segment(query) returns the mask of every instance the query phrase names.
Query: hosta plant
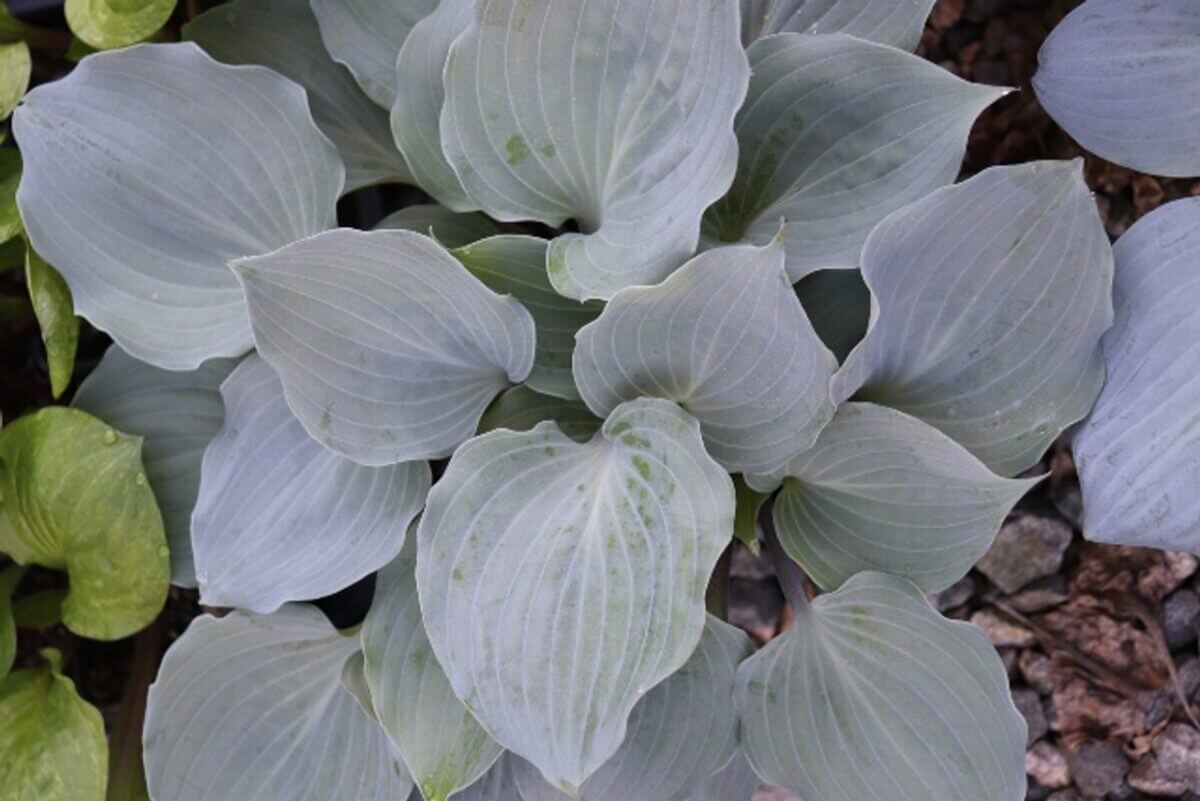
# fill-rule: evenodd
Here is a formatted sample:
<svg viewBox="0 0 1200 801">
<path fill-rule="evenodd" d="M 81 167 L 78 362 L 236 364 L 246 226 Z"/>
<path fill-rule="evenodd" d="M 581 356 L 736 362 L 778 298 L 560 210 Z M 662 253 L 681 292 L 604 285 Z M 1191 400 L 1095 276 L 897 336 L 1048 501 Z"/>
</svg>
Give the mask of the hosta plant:
<svg viewBox="0 0 1200 801">
<path fill-rule="evenodd" d="M 148 795 L 155 801 L 406 798 L 747 801 L 760 780 L 789 787 L 808 801 L 1015 799 L 1024 797 L 1024 724 L 1009 698 L 1003 666 L 979 629 L 940 617 L 924 597 L 957 581 L 985 551 L 1050 443 L 1090 411 L 1106 379 L 1101 339 L 1112 323 L 1112 252 L 1077 162 L 997 166 L 955 184 L 973 119 L 1007 90 L 968 83 L 912 54 L 932 2 L 907 0 L 233 0 L 188 22 L 179 41 L 139 44 L 85 57 L 71 73 L 25 94 L 11 125 L 23 160 L 15 203 L 31 249 L 69 289 L 75 311 L 115 343 L 66 408 L 18 419 L 0 433 L 6 552 L 19 561 L 70 566 L 89 557 L 100 527 L 85 511 L 113 504 L 62 484 L 62 476 L 100 472 L 67 450 L 68 422 L 101 426 L 142 460 L 131 484 L 153 493 L 172 581 L 229 613 L 201 615 L 169 649 L 150 694 L 143 737 Z M 721 617 L 734 536 L 772 559 L 796 616 L 790 630 L 760 650 Z M 367 230 L 337 224 L 339 198 L 385 181 L 414 185 L 428 202 L 399 209 Z M 47 777 L 64 768 L 42 741 L 56 731 L 44 707 L 0 747 Z M 374 599 L 362 625 L 340 630 L 309 602 L 375 575 Z M 83 588 L 116 605 L 125 589 L 85 580 Z M 61 797 L 92 800 L 103 780 Z M 114 579 L 133 570 L 107 556 Z"/>
</svg>

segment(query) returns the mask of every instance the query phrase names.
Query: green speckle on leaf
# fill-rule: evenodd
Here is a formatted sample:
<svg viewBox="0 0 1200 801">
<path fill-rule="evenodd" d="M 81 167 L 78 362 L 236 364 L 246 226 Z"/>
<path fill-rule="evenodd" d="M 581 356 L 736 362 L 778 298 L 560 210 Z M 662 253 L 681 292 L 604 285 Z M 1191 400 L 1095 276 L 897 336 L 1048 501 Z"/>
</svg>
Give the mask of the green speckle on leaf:
<svg viewBox="0 0 1200 801">
<path fill-rule="evenodd" d="M 530 154 L 530 150 L 528 144 L 522 136 L 518 134 L 510 137 L 507 141 L 505 146 L 506 154 L 506 160 L 508 165 L 514 167 L 518 166 L 526 160 Z"/>
<path fill-rule="evenodd" d="M 556 157 L 556 146 L 552 143 L 547 143 L 541 147 L 541 152 L 548 158 L 552 158 Z"/>
</svg>

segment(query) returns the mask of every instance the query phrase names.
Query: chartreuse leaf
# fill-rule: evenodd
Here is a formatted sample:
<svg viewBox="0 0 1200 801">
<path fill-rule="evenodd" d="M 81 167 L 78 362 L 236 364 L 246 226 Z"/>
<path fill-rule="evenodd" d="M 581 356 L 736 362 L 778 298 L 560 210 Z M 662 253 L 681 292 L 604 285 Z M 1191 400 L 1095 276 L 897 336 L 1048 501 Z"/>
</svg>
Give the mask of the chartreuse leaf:
<svg viewBox="0 0 1200 801">
<path fill-rule="evenodd" d="M 107 350 L 99 365 L 82 381 L 72 404 L 104 420 L 115 428 L 143 438 L 142 457 L 147 478 L 161 510 L 170 554 L 172 584 L 188 587 L 196 586 L 191 537 L 191 518 L 199 489 L 201 460 L 206 447 L 221 425 L 225 413 L 218 388 L 237 364 L 233 359 L 216 359 L 205 362 L 196 370 L 184 372 L 162 370 L 135 359 L 114 345 Z"/>
<path fill-rule="evenodd" d="M 151 798 L 175 801 L 206 801 L 210 799 L 254 799 L 258 801 L 405 799 L 412 786 L 386 734 L 341 684 L 343 666 L 358 649 L 358 637 L 339 634 L 315 607 L 289 605 L 266 617 L 238 610 L 221 619 L 206 615 L 196 618 L 165 655 L 157 680 L 150 688 L 143 739 L 146 774 Z"/>
<path fill-rule="evenodd" d="M 919 43 L 927 19 L 935 0 L 741 0 L 743 41 L 748 47 L 756 39 L 778 33 L 828 34 L 841 33 L 913 51 Z"/>
<path fill-rule="evenodd" d="M 954 181 L 961 165 L 970 128 L 977 115 L 1008 90 L 969 83 L 926 60 L 894 48 L 843 35 L 819 36 L 785 33 L 754 43 L 748 51 L 753 71 L 749 94 L 735 124 L 739 147 L 738 171 L 731 190 L 706 215 L 704 230 L 707 241 L 767 243 L 775 237 L 784 219 L 789 277 L 794 283 L 816 269 L 858 267 L 861 247 L 874 226 L 888 214 Z"/>
<path fill-rule="evenodd" d="M 44 628 L 62 622 L 62 606 L 68 591 L 66 588 L 49 588 L 32 592 L 17 599 L 12 602 L 12 611 L 14 620 L 19 628 Z"/>
<path fill-rule="evenodd" d="M 582 303 L 558 294 L 550 284 L 546 271 L 547 240 L 526 236 L 495 236 L 457 249 L 452 252 L 473 275 L 495 292 L 515 296 L 532 315 L 536 327 L 537 341 L 533 369 L 523 382 L 535 391 L 569 400 L 580 399 L 572 372 L 572 355 L 577 331 L 600 315 L 602 305 L 595 302 Z"/>
<path fill-rule="evenodd" d="M 741 474 L 732 476 L 734 482 L 736 502 L 736 511 L 734 529 L 734 534 L 753 554 L 757 555 L 762 551 L 758 538 L 758 516 L 762 506 L 769 497 L 769 493 L 761 493 L 751 488 Z"/>
<path fill-rule="evenodd" d="M 391 108 L 396 96 L 397 72 L 397 56 L 414 25 L 438 6 L 438 0 L 310 0 L 318 21 L 323 41 L 333 59 L 346 66 L 366 93 L 383 108 Z"/>
<path fill-rule="evenodd" d="M 66 78 L 33 89 L 14 115 L 14 129 L 26 163 L 17 199 L 33 248 L 61 272 L 72 290 L 78 314 L 109 334 L 131 355 L 166 369 L 189 370 L 211 357 L 237 355 L 251 348 L 251 336 L 241 288 L 226 264 L 229 259 L 262 253 L 331 226 L 344 172 L 335 149 L 311 120 L 304 89 L 266 68 L 219 65 L 192 43 L 140 46 L 86 57 Z"/>
<path fill-rule="evenodd" d="M 535 356 L 534 320 L 514 298 L 495 295 L 431 238 L 404 230 L 366 231 L 339 229 L 302 240 L 265 256 L 239 261 L 234 266 L 245 287 L 257 348 L 281 377 L 288 405 L 311 435 L 331 450 L 368 466 L 445 456 L 473 433 L 484 410 L 497 393 L 528 376 Z"/>
<path fill-rule="evenodd" d="M 1200 500 L 1194 479 L 1200 432 L 1195 425 L 1200 402 L 1199 359 L 1190 344 L 1200 332 L 1200 199 L 1184 199 L 1159 208 L 1130 229 L 1115 245 L 1116 270 L 1114 291 L 1117 321 L 1103 340 L 1108 379 L 1090 415 L 1074 438 L 1074 451 L 1085 500 L 1084 533 L 1093 540 L 1200 553 Z"/>
<path fill-rule="evenodd" d="M 32 63 L 29 47 L 23 40 L 11 43 L 0 44 L 0 119 L 6 119 L 12 112 L 29 87 Z"/>
<path fill-rule="evenodd" d="M 226 418 L 205 452 L 192 528 L 197 578 L 203 603 L 241 608 L 262 613 L 274 611 L 286 602 L 324 596 L 340 590 L 391 561 L 404 544 L 406 528 L 419 511 L 432 479 L 426 462 L 409 462 L 383 467 L 366 467 L 332 453 L 310 437 L 289 410 L 276 372 L 256 354 L 246 358 L 221 386 Z"/>
<path fill-rule="evenodd" d="M 681 669 L 648 692 L 632 711 L 626 736 L 619 750 L 583 784 L 579 797 L 591 801 L 687 801 L 704 782 L 732 760 L 738 749 L 738 719 L 732 696 L 736 668 L 754 649 L 745 633 L 709 615 L 699 645 Z M 568 797 L 544 781 L 534 766 L 520 760 L 514 767 L 516 782 L 525 801 L 565 801 Z"/>
<path fill-rule="evenodd" d="M 572 793 L 622 744 L 630 711 L 643 694 L 684 664 L 701 636 L 705 618 L 703 598 L 710 573 L 733 531 L 734 497 L 730 477 L 704 452 L 697 422 L 672 402 L 641 398 L 614 409 L 595 440 L 580 445 L 546 422 L 527 432 L 494 431 L 468 441 L 456 451 L 442 479 L 433 487 L 418 532 L 417 584 L 428 635 L 456 693 L 498 742 L 529 760 L 559 789 Z"/>
<path fill-rule="evenodd" d="M 961 801 L 967 799 L 1014 801 L 1025 798 L 1025 722 L 1012 703 L 1003 665 L 981 630 L 967 623 L 945 620 L 932 609 L 918 588 L 907 580 L 879 573 L 860 573 L 835 592 L 820 596 L 807 611 L 798 614 L 792 627 L 740 666 L 735 697 L 741 715 L 743 746 L 758 775 L 770 783 L 786 787 L 807 799 L 843 801 L 884 798 L 899 801 Z"/>
<path fill-rule="evenodd" d="M 736 0 L 712 0 L 698 8 L 692 0 L 670 0 L 658 3 L 613 3 L 606 0 L 484 0 L 476 4 L 475 18 L 453 45 L 445 70 L 445 102 L 440 123 L 443 149 L 471 200 L 499 220 L 534 219 L 555 227 L 574 219 L 581 232 L 560 235 L 549 246 L 547 263 L 552 284 L 561 294 L 578 299 L 608 298 L 625 286 L 658 282 L 687 259 L 696 248 L 702 211 L 727 190 L 738 158 L 731 121 L 745 94 L 749 71 L 738 37 Z"/>
<path fill-rule="evenodd" d="M 795 285 L 795 291 L 816 332 L 839 361 L 843 361 L 850 352 L 864 337 L 868 328 L 872 298 L 859 270 L 847 270 L 831 269 L 810 273 Z"/>
<path fill-rule="evenodd" d="M 853 397 L 902 410 L 947 433 L 998 474 L 1013 475 L 1035 464 L 1060 431 L 1086 415 L 1105 380 L 1099 339 L 1112 322 L 1112 252 L 1092 198 L 1082 176 L 1081 162 L 1038 162 L 1016 166 L 992 168 L 959 185 L 942 189 L 890 216 L 873 231 L 863 250 L 863 275 L 878 304 L 865 339 L 850 354 L 834 381 L 835 401 Z"/>
<path fill-rule="evenodd" d="M 440 135 L 440 117 L 445 97 L 443 73 L 452 42 L 464 31 L 475 16 L 475 0 L 442 0 L 433 12 L 418 22 L 400 50 L 396 67 L 397 79 L 397 94 L 391 106 L 391 125 L 396 143 L 412 168 L 417 184 L 446 207 L 462 213 L 480 208 L 467 194 L 442 150 Z"/>
<path fill-rule="evenodd" d="M 399 229 L 412 231 L 430 236 L 447 248 L 458 248 L 500 233 L 498 227 L 485 215 L 477 213 L 458 213 L 436 204 L 419 204 L 406 207 L 388 215 L 376 225 L 374 229 Z"/>
<path fill-rule="evenodd" d="M 40 652 L 47 664 L 36 668 L 18 670 L 0 680 L 0 740 L 0 796 L 7 801 L 102 801 L 105 797 L 108 751 L 100 712 L 79 697 L 73 682 L 61 673 L 61 655 L 53 648 Z"/>
<path fill-rule="evenodd" d="M 1144 172 L 1179 177 L 1200 175 L 1200 6 L 1191 0 L 1157 0 L 1145 3 L 1131 3 L 1126 0 L 1088 0 L 1068 15 L 1046 40 L 1039 54 L 1039 69 L 1032 81 L 1039 100 L 1048 113 L 1084 147 L 1109 160 Z"/>
<path fill-rule="evenodd" d="M 34 312 L 38 321 L 47 356 L 52 393 L 56 398 L 66 390 L 73 372 L 79 333 L 79 320 L 75 315 L 71 292 L 62 276 L 27 244 L 25 255 L 26 283 Z"/>
<path fill-rule="evenodd" d="M 165 25 L 175 8 L 176 0 L 65 0 L 65 13 L 68 25 L 75 36 L 92 47 L 102 50 L 121 48 L 146 39 Z"/>
<path fill-rule="evenodd" d="M 109 640 L 123 638 L 149 624 L 163 607 L 169 582 L 168 550 L 165 542 L 162 519 L 144 473 L 140 455 L 142 439 L 121 433 L 83 411 L 61 407 L 48 407 L 13 422 L 0 431 L 0 493 L 6 518 L 0 522 L 0 548 L 19 561 L 67 571 L 71 585 L 63 607 L 63 621 L 70 630 L 93 639 Z"/>
<path fill-rule="evenodd" d="M 201 45 L 212 57 L 229 64 L 259 64 L 272 69 L 305 88 L 316 125 L 336 145 L 346 167 L 346 191 L 385 181 L 412 182 L 407 165 L 395 146 L 386 114 L 362 92 L 347 69 L 332 60 L 323 44 L 315 17 L 307 0 L 237 0 L 204 13 L 183 27 L 184 37 Z"/>
<path fill-rule="evenodd" d="M 503 749 L 486 733 L 454 693 L 430 645 L 421 615 L 415 578 L 416 544 L 411 539 L 397 559 L 383 569 L 377 577 L 375 597 L 361 632 L 366 678 L 379 720 L 390 735 L 425 801 L 442 801 L 478 780 L 499 757 Z"/>
<path fill-rule="evenodd" d="M 688 801 L 750 801 L 761 781 L 740 749 L 733 759 L 721 770 L 706 780 L 688 797 Z"/>
<path fill-rule="evenodd" d="M 787 465 L 783 487 L 773 506 L 773 519 L 782 546 L 823 589 L 834 589 L 862 570 L 877 570 L 906 577 L 928 593 L 944 589 L 962 577 L 990 546 L 1007 512 L 1038 479 L 1015 480 L 998 477 L 965 449 L 937 429 L 902 412 L 868 403 L 848 403 L 840 407 L 813 447 Z"/>
<path fill-rule="evenodd" d="M 611 299 L 598 320 L 579 331 L 574 357 L 575 378 L 584 401 L 595 414 L 605 416 L 621 402 L 643 395 L 673 399 L 699 420 L 708 452 L 730 472 L 770 473 L 781 469 L 791 458 L 808 448 L 833 413 L 828 382 L 837 368 L 836 360 L 817 336 L 790 285 L 784 267 L 784 246 L 778 241 L 762 249 L 743 245 L 703 252 L 656 287 L 627 287 Z"/>
<path fill-rule="evenodd" d="M 26 570 L 22 566 L 10 564 L 0 571 L 0 679 L 7 675 L 13 664 L 16 653 L 16 625 L 12 602 L 12 594 Z"/>
<path fill-rule="evenodd" d="M 0 148 L 0 242 L 11 243 L 23 230 L 23 225 L 17 205 L 16 196 L 22 173 L 22 161 L 19 151 L 11 148 Z M 24 245 L 19 241 L 14 243 L 18 263 L 23 263 Z"/>
<path fill-rule="evenodd" d="M 498 396 L 481 418 L 477 433 L 482 434 L 497 429 L 508 429 L 514 431 L 527 431 L 543 421 L 552 420 L 563 433 L 578 442 L 586 442 L 592 438 L 603 423 L 581 401 L 571 401 L 539 393 L 522 384 L 511 388 Z"/>
</svg>

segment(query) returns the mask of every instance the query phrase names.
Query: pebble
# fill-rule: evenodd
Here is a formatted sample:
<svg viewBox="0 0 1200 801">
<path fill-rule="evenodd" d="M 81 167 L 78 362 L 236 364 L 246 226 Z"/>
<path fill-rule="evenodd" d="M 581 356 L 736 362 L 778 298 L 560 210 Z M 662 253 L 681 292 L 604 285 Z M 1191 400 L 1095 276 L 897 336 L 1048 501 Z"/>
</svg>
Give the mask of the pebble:
<svg viewBox="0 0 1200 801">
<path fill-rule="evenodd" d="M 1034 690 L 1013 690 L 1012 695 L 1015 706 L 1025 719 L 1028 729 L 1027 747 L 1044 737 L 1049 732 L 1049 728 L 1041 698 Z"/>
<path fill-rule="evenodd" d="M 932 595 L 930 601 L 938 611 L 943 613 L 966 604 L 974 595 L 976 591 L 976 583 L 974 578 L 968 575 L 946 589 Z"/>
<path fill-rule="evenodd" d="M 1067 761 L 1059 749 L 1046 740 L 1042 740 L 1035 743 L 1027 752 L 1025 758 L 1026 773 L 1039 785 L 1053 789 L 1059 789 L 1067 787 L 1071 781 L 1070 769 Z"/>
<path fill-rule="evenodd" d="M 1000 647 L 1026 648 L 1035 644 L 1036 638 L 1030 630 L 989 610 L 980 610 L 971 616 L 970 621 L 982 629 L 993 646 Z"/>
<path fill-rule="evenodd" d="M 1018 666 L 1025 683 L 1042 695 L 1047 696 L 1053 692 L 1054 686 L 1051 659 L 1039 651 L 1030 649 L 1022 651 L 1018 660 Z"/>
<path fill-rule="evenodd" d="M 1008 598 L 1008 604 L 1018 611 L 1025 614 L 1036 614 L 1063 604 L 1068 600 L 1065 577 L 1060 574 L 1056 574 L 1036 581 L 1020 592 Z"/>
<path fill-rule="evenodd" d="M 1063 556 L 1072 539 L 1072 529 L 1067 523 L 1055 518 L 1041 517 L 1031 514 L 1023 514 L 1003 524 L 989 552 L 976 563 L 976 568 L 1007 594 L 1013 594 L 1036 579 L 1055 574 L 1061 567 Z"/>
<path fill-rule="evenodd" d="M 1154 754 L 1164 775 L 1185 784 L 1191 792 L 1200 794 L 1200 733 L 1187 724 L 1173 723 L 1155 738 L 1153 745 Z"/>
<path fill-rule="evenodd" d="M 1153 753 L 1144 757 L 1135 764 L 1128 775 L 1127 780 L 1130 786 L 1135 789 L 1153 796 L 1176 798 L 1182 796 L 1188 789 L 1187 784 L 1165 775 Z"/>
<path fill-rule="evenodd" d="M 1101 798 L 1119 789 L 1130 769 L 1130 761 L 1120 746 L 1115 743 L 1100 741 L 1087 741 L 1082 744 L 1079 749 L 1069 756 L 1068 760 L 1077 790 L 1086 798 Z"/>
<path fill-rule="evenodd" d="M 1197 641 L 1200 624 L 1200 594 L 1188 587 L 1176 591 L 1165 599 L 1163 607 L 1163 631 L 1168 645 L 1172 651 L 1182 650 Z"/>
</svg>

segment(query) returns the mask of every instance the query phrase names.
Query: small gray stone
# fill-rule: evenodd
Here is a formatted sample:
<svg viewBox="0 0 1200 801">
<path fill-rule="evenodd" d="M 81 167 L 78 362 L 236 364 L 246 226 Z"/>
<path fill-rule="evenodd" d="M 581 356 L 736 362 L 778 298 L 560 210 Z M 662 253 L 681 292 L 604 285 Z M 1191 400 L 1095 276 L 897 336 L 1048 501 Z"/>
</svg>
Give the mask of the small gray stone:
<svg viewBox="0 0 1200 801">
<path fill-rule="evenodd" d="M 1067 789 L 1055 793 L 1048 797 L 1045 801 L 1083 801 L 1083 797 L 1074 789 Z"/>
<path fill-rule="evenodd" d="M 1183 795 L 1188 789 L 1186 783 L 1169 777 L 1164 774 L 1157 760 L 1153 754 L 1147 754 L 1133 766 L 1127 777 L 1127 781 L 1131 787 L 1153 796 L 1158 796 L 1175 798 Z"/>
<path fill-rule="evenodd" d="M 948 588 L 932 595 L 930 599 L 936 609 L 943 613 L 966 604 L 974 595 L 976 590 L 976 583 L 973 577 L 967 575 Z"/>
<path fill-rule="evenodd" d="M 1041 697 L 1035 692 L 1031 690 L 1013 690 L 1012 695 L 1015 706 L 1025 719 L 1028 729 L 1027 747 L 1044 737 L 1050 730 L 1045 716 Z"/>
<path fill-rule="evenodd" d="M 1060 574 L 1056 574 L 1034 581 L 1020 592 L 1008 598 L 1008 604 L 1019 612 L 1026 614 L 1034 614 L 1042 612 L 1065 603 L 1068 599 L 1065 577 Z"/>
<path fill-rule="evenodd" d="M 1120 788 L 1130 768 L 1130 761 L 1120 746 L 1114 743 L 1099 741 L 1087 741 L 1082 744 L 1076 752 L 1069 754 L 1068 759 L 1076 788 L 1085 798 L 1101 798 Z"/>
<path fill-rule="evenodd" d="M 1047 696 L 1053 692 L 1054 686 L 1051 659 L 1040 651 L 1029 649 L 1021 652 L 1018 662 L 1019 671 L 1024 679 L 1025 683 L 1042 695 Z"/>
<path fill-rule="evenodd" d="M 1072 539 L 1071 526 L 1056 518 L 1042 517 L 1025 513 L 1005 523 L 988 553 L 976 563 L 976 568 L 1006 593 L 1012 594 L 1036 579 L 1056 573 L 1061 566 L 1064 554 Z"/>
<path fill-rule="evenodd" d="M 1200 688 L 1200 658 L 1193 656 L 1188 656 L 1177 664 L 1177 670 L 1183 690 L 1184 696 L 1188 698 L 1194 698 Z M 1174 690 L 1169 687 L 1165 689 Z"/>
<path fill-rule="evenodd" d="M 1032 631 L 989 610 L 980 610 L 970 617 L 970 622 L 980 627 L 987 636 L 992 645 L 998 648 L 1006 647 L 1019 648 L 1029 647 L 1035 644 L 1036 639 Z"/>
<path fill-rule="evenodd" d="M 1163 606 L 1163 631 L 1169 647 L 1173 651 L 1181 650 L 1196 642 L 1200 625 L 1200 594 L 1191 589 L 1184 588 L 1176 591 L 1167 597 Z"/>
<path fill-rule="evenodd" d="M 1154 754 L 1164 775 L 1185 784 L 1191 792 L 1200 793 L 1200 733 L 1188 725 L 1181 723 L 1172 723 L 1155 738 L 1153 745 Z"/>
<path fill-rule="evenodd" d="M 1028 749 L 1025 758 L 1026 773 L 1040 786 L 1052 789 L 1063 789 L 1071 783 L 1071 772 L 1067 761 L 1059 749 L 1046 740 L 1040 740 Z"/>
</svg>

